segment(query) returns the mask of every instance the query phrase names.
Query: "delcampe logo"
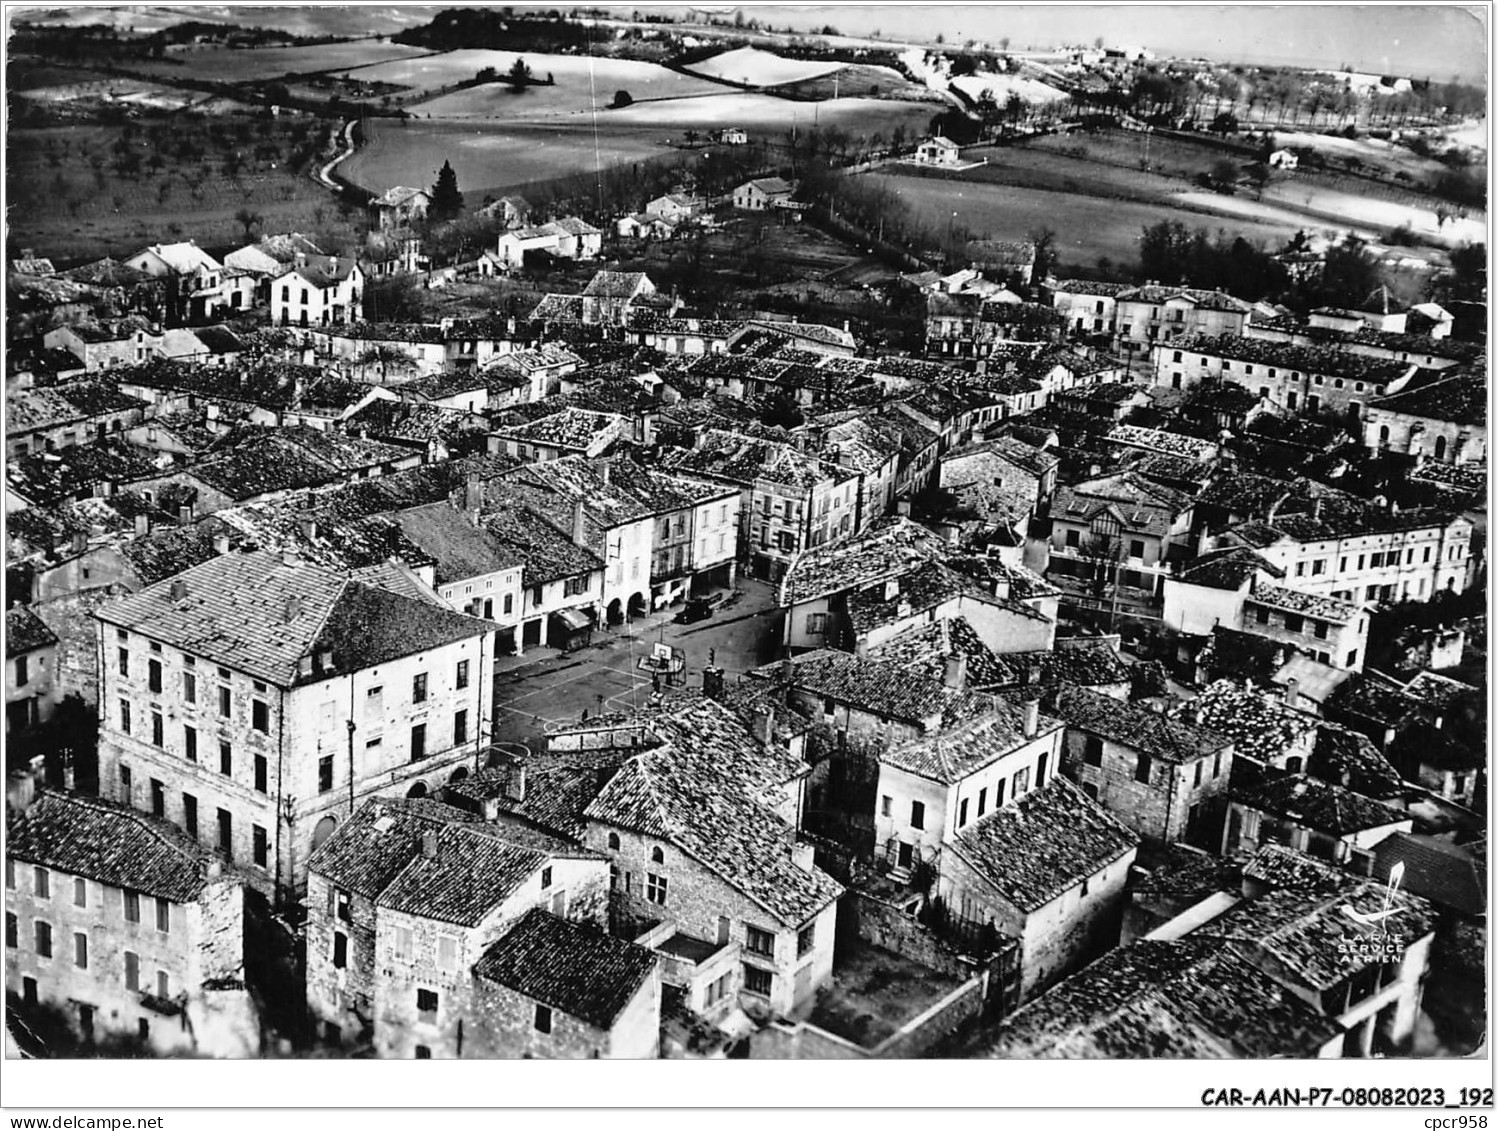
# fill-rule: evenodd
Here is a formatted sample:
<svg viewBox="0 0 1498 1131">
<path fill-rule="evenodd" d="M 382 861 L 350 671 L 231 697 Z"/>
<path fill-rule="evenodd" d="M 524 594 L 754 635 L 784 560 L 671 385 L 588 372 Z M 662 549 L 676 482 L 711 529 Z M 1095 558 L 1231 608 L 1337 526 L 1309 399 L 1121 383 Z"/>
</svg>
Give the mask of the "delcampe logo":
<svg viewBox="0 0 1498 1131">
<path fill-rule="evenodd" d="M 1391 933 L 1389 925 L 1394 918 L 1404 912 L 1404 908 L 1394 905 L 1394 898 L 1400 888 L 1405 868 L 1403 861 L 1394 863 L 1385 886 L 1383 901 L 1379 911 L 1363 912 L 1349 904 L 1341 908 L 1343 914 L 1358 926 L 1358 932 L 1344 935 L 1337 946 L 1341 953 L 1369 959 L 1397 959 L 1403 954 L 1403 942 Z"/>
</svg>

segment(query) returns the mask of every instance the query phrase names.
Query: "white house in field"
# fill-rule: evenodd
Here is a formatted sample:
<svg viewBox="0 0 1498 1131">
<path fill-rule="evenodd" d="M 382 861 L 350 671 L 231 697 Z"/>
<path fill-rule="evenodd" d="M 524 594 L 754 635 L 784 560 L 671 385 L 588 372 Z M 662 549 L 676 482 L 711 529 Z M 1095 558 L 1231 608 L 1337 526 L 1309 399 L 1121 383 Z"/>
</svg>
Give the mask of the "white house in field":
<svg viewBox="0 0 1498 1131">
<path fill-rule="evenodd" d="M 960 159 L 960 147 L 948 138 L 938 136 L 922 142 L 916 149 L 916 161 L 923 164 L 936 165 L 955 165 Z"/>
<path fill-rule="evenodd" d="M 362 319 L 362 298 L 365 277 L 355 258 L 298 254 L 295 260 L 272 280 L 270 291 L 272 325 L 317 326 L 354 322 Z"/>
</svg>

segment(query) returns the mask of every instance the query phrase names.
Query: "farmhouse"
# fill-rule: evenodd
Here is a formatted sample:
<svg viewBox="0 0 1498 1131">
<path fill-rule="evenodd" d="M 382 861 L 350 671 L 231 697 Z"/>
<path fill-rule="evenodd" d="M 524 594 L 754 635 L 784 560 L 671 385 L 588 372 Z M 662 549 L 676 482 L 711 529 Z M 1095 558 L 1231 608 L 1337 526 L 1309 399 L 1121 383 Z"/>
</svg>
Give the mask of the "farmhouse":
<svg viewBox="0 0 1498 1131">
<path fill-rule="evenodd" d="M 1402 452 L 1420 461 L 1429 460 L 1439 463 L 1479 465 L 1486 460 L 1486 439 L 1487 383 L 1482 373 L 1463 370 L 1457 374 L 1417 384 L 1413 381 L 1399 392 L 1369 401 L 1364 428 L 1365 445 L 1375 452 Z"/>
<path fill-rule="evenodd" d="M 357 321 L 362 318 L 363 273 L 354 258 L 298 255 L 293 265 L 274 278 L 271 285 L 271 321 L 275 325 L 317 326 Z"/>
<path fill-rule="evenodd" d="M 917 147 L 915 159 L 919 163 L 931 165 L 956 165 L 960 159 L 960 147 L 948 138 L 938 136 L 924 141 Z"/>
<path fill-rule="evenodd" d="M 161 245 L 152 245 L 128 257 L 123 261 L 125 266 L 168 281 L 167 305 L 169 314 L 176 321 L 196 320 L 211 317 L 218 308 L 225 304 L 223 265 L 205 252 L 192 241 Z"/>
<path fill-rule="evenodd" d="M 396 186 L 370 201 L 369 207 L 379 231 L 389 231 L 405 228 L 425 217 L 432 203 L 431 195 L 422 189 L 402 186 Z"/>
<path fill-rule="evenodd" d="M 536 226 L 518 228 L 501 233 L 494 253 L 500 267 L 507 270 L 523 267 L 526 254 L 543 252 L 558 258 L 579 260 L 595 258 L 601 251 L 602 231 L 575 217 L 569 217 Z"/>
<path fill-rule="evenodd" d="M 684 193 L 677 192 L 663 195 L 648 202 L 644 210 L 647 215 L 660 218 L 673 225 L 695 218 L 703 212 L 704 203 L 700 198 Z"/>
<path fill-rule="evenodd" d="M 742 210 L 767 210 L 780 203 L 791 201 L 794 189 L 792 185 L 778 177 L 752 179 L 734 189 L 732 195 L 733 207 Z"/>
</svg>

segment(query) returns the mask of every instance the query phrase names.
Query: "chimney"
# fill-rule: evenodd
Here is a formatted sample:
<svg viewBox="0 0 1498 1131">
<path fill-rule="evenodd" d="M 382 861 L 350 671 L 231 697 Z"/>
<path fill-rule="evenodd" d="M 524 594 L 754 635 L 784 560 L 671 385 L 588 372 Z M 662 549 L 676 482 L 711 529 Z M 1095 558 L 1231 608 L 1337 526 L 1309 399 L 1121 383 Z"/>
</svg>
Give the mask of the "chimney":
<svg viewBox="0 0 1498 1131">
<path fill-rule="evenodd" d="M 438 855 L 438 832 L 434 829 L 424 829 L 421 835 L 421 856 L 426 859 L 436 859 Z"/>
<path fill-rule="evenodd" d="M 82 531 L 74 531 L 71 537 L 71 548 L 73 553 L 80 554 L 84 552 L 87 548 L 87 542 L 88 536 L 86 532 Z"/>
<path fill-rule="evenodd" d="M 488 797 L 482 800 L 480 808 L 480 814 L 485 821 L 491 823 L 498 822 L 500 810 L 497 798 Z"/>
<path fill-rule="evenodd" d="M 1025 700 L 1023 706 L 1023 731 L 1025 739 L 1034 738 L 1038 730 L 1040 701 L 1035 696 Z"/>
<path fill-rule="evenodd" d="M 213 546 L 214 552 L 218 555 L 224 555 L 228 553 L 230 548 L 228 535 L 224 534 L 216 534 L 213 538 Z"/>
<path fill-rule="evenodd" d="M 603 460 L 598 466 L 598 470 L 604 485 L 609 485 L 611 480 L 611 465 L 609 460 Z"/>
<path fill-rule="evenodd" d="M 883 599 L 886 602 L 892 601 L 898 597 L 900 592 L 900 584 L 897 578 L 886 579 L 884 584 Z"/>
<path fill-rule="evenodd" d="M 304 517 L 297 522 L 302 536 L 306 541 L 311 542 L 315 541 L 317 536 L 317 523 L 315 519 L 308 517 Z"/>
<path fill-rule="evenodd" d="M 907 618 L 912 614 L 913 609 L 911 603 L 907 600 L 901 600 L 897 605 L 896 613 L 897 617 L 902 619 Z"/>
<path fill-rule="evenodd" d="M 512 761 L 509 766 L 506 782 L 506 795 L 509 799 L 518 803 L 523 803 L 526 795 L 526 768 L 524 763 L 520 761 Z"/>
<path fill-rule="evenodd" d="M 287 548 L 282 554 L 282 561 L 285 566 L 299 566 L 302 560 L 296 550 Z"/>
<path fill-rule="evenodd" d="M 298 595 L 293 595 L 287 598 L 285 609 L 285 620 L 288 624 L 293 621 L 301 614 L 303 607 L 302 598 Z"/>
<path fill-rule="evenodd" d="M 37 787 L 36 775 L 28 770 L 17 772 L 7 775 L 6 803 L 8 815 L 24 814 L 34 799 Z"/>
<path fill-rule="evenodd" d="M 178 578 L 172 581 L 170 593 L 173 601 L 178 601 L 185 600 L 188 595 L 188 587 L 186 579 Z"/>
<path fill-rule="evenodd" d="M 63 789 L 68 792 L 76 792 L 76 772 L 74 758 L 69 754 L 65 759 L 62 771 L 63 777 Z"/>
<path fill-rule="evenodd" d="M 1299 699 L 1298 686 L 1298 682 L 1296 678 L 1290 676 L 1285 683 L 1283 700 L 1285 705 L 1292 708 L 1297 708 Z"/>
<path fill-rule="evenodd" d="M 1313 500 L 1312 506 L 1311 517 L 1315 520 L 1319 520 L 1321 516 L 1323 504 L 1323 500 L 1320 496 Z"/>
<path fill-rule="evenodd" d="M 189 505 L 183 505 L 178 507 L 178 520 L 180 525 L 184 526 L 191 525 L 193 518 L 193 508 Z"/>
<path fill-rule="evenodd" d="M 585 545 L 584 501 L 580 498 L 574 503 L 573 518 L 572 541 L 579 546 Z"/>
<path fill-rule="evenodd" d="M 333 669 L 335 665 L 333 651 L 328 648 L 322 648 L 316 654 L 317 665 L 319 669 L 325 672 Z"/>
<path fill-rule="evenodd" d="M 793 682 L 794 671 L 794 667 L 792 659 L 788 652 L 782 659 L 780 669 L 780 678 L 783 685 L 788 686 Z"/>
<path fill-rule="evenodd" d="M 468 475 L 465 481 L 464 498 L 464 509 L 476 517 L 478 513 L 482 511 L 485 500 L 485 487 L 481 478 L 476 472 Z"/>
<path fill-rule="evenodd" d="M 703 696 L 710 699 L 721 699 L 724 688 L 724 672 L 722 668 L 714 667 L 709 667 L 703 669 Z"/>
<path fill-rule="evenodd" d="M 966 691 L 968 656 L 964 653 L 956 652 L 946 658 L 943 682 L 946 687 L 958 691 Z"/>
<path fill-rule="evenodd" d="M 815 850 L 813 845 L 809 843 L 797 843 L 792 846 L 791 855 L 793 864 L 803 872 L 810 873 L 814 870 L 815 862 Z"/>
<path fill-rule="evenodd" d="M 752 729 L 754 737 L 764 746 L 768 748 L 774 745 L 774 732 L 775 712 L 773 708 L 767 705 L 755 708 L 752 719 Z"/>
<path fill-rule="evenodd" d="M 134 519 L 134 531 L 137 536 L 143 536 L 150 532 L 150 517 L 146 514 L 142 513 L 136 515 Z"/>
</svg>

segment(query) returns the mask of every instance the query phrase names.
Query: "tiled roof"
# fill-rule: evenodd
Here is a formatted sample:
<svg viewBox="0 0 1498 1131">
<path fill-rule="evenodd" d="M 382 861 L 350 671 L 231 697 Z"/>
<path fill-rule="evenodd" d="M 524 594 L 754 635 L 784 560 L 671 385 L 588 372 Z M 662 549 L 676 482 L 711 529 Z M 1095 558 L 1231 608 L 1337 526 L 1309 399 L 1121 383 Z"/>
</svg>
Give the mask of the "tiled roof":
<svg viewBox="0 0 1498 1131">
<path fill-rule="evenodd" d="M 1421 713 L 1423 704 L 1392 682 L 1366 673 L 1356 674 L 1337 688 L 1328 702 L 1335 710 L 1352 714 L 1396 728 Z"/>
<path fill-rule="evenodd" d="M 1260 572 L 1276 578 L 1284 578 L 1285 571 L 1245 546 L 1206 553 L 1181 569 L 1177 577 L 1180 583 L 1217 589 L 1237 591 Z"/>
<path fill-rule="evenodd" d="M 143 401 L 120 392 L 116 386 L 100 381 L 81 381 L 72 383 L 8 391 L 5 400 L 5 425 L 7 437 L 45 428 L 59 426 L 101 415 L 127 412 L 145 407 Z"/>
<path fill-rule="evenodd" d="M 1387 894 L 1384 883 L 1350 877 L 1336 892 L 1279 889 L 1244 902 L 1197 930 L 1202 937 L 1229 940 L 1235 949 L 1256 963 L 1274 962 L 1311 988 L 1325 992 L 1368 968 L 1385 962 L 1381 951 L 1342 946 L 1352 927 L 1344 912 L 1349 908 L 1367 916 L 1382 911 Z M 1431 933 L 1436 918 L 1427 901 L 1401 891 L 1392 896 L 1392 904 L 1399 912 L 1380 924 L 1395 945 L 1407 946 Z"/>
<path fill-rule="evenodd" d="M 1389 753 L 1395 760 L 1410 764 L 1421 764 L 1459 773 L 1485 769 L 1487 765 L 1486 753 L 1481 743 L 1468 741 L 1450 728 L 1437 726 L 1422 720 L 1410 724 L 1400 731 L 1389 746 Z"/>
<path fill-rule="evenodd" d="M 316 334 L 326 334 L 330 337 L 364 341 L 389 341 L 409 343 L 441 344 L 447 339 L 441 324 L 427 323 L 358 321 L 317 330 Z"/>
<path fill-rule="evenodd" d="M 961 692 L 945 686 L 940 680 L 918 678 L 894 664 L 829 649 L 793 656 L 790 685 L 871 713 L 919 724 L 934 717 L 951 724 L 991 708 L 997 702 L 993 696 L 974 692 Z M 756 670 L 761 677 L 778 679 L 783 665 L 774 664 Z"/>
<path fill-rule="evenodd" d="M 941 457 L 943 463 L 982 453 L 991 454 L 1033 476 L 1040 477 L 1059 465 L 1059 459 L 1049 452 L 1044 451 L 1013 437 L 1007 436 L 969 445 L 954 450 Z"/>
<path fill-rule="evenodd" d="M 461 410 L 447 408 L 431 404 L 377 400 L 369 403 L 346 419 L 346 426 L 354 431 L 362 430 L 375 437 L 392 441 L 423 442 L 436 438 L 450 443 L 468 431 L 487 431 L 487 425 L 478 417 Z"/>
<path fill-rule="evenodd" d="M 582 295 L 547 293 L 531 311 L 528 318 L 534 321 L 564 321 L 580 322 L 583 317 L 583 300 Z"/>
<path fill-rule="evenodd" d="M 152 585 L 219 556 L 213 541 L 223 528 L 216 520 L 185 526 L 158 526 L 145 534 L 122 541 L 116 550 L 133 569 L 141 585 Z"/>
<path fill-rule="evenodd" d="M 327 677 L 325 672 L 299 676 L 298 662 L 320 651 L 332 650 L 337 673 L 346 673 L 483 634 L 489 623 L 452 612 L 412 581 L 397 590 L 351 579 L 347 573 L 285 560 L 279 555 L 260 552 L 222 555 L 179 574 L 176 580 L 159 582 L 100 609 L 99 619 L 284 687 Z M 180 600 L 172 593 L 179 581 L 186 588 Z M 397 585 L 393 578 L 379 584 Z"/>
<path fill-rule="evenodd" d="M 1234 791 L 1234 801 L 1243 806 L 1285 818 L 1335 837 L 1341 837 L 1410 819 L 1407 814 L 1370 799 L 1342 786 L 1303 774 L 1295 774 L 1265 782 L 1252 790 Z"/>
<path fill-rule="evenodd" d="M 397 207 L 410 201 L 419 196 L 426 196 L 430 199 L 429 194 L 423 189 L 404 186 L 394 186 L 370 202 L 373 207 Z"/>
<path fill-rule="evenodd" d="M 598 413 L 576 408 L 568 408 L 522 425 L 497 429 L 496 434 L 518 442 L 546 445 L 569 449 L 584 450 L 608 434 L 619 435 L 625 423 L 624 418 L 616 414 Z"/>
<path fill-rule="evenodd" d="M 477 977 L 503 985 L 535 1001 L 579 1019 L 596 1028 L 608 1030 L 652 974 L 658 960 L 653 951 L 611 936 L 592 926 L 569 922 L 538 908 L 529 912 L 485 952 L 474 968 Z"/>
<path fill-rule="evenodd" d="M 1050 687 L 1061 684 L 1095 688 L 1119 684 L 1131 684 L 1133 669 L 1107 640 L 1076 638 L 1058 640 L 1052 650 L 1003 653 L 996 656 L 996 662 L 1005 674 L 1004 687 Z"/>
<path fill-rule="evenodd" d="M 46 506 L 74 497 L 92 495 L 97 484 L 106 483 L 120 484 L 153 476 L 160 472 L 149 457 L 133 447 L 114 439 L 100 443 L 81 444 L 52 452 L 40 452 L 8 460 L 6 466 L 6 481 L 9 488 L 32 504 Z"/>
<path fill-rule="evenodd" d="M 976 690 L 984 690 L 1011 683 L 1012 673 L 984 643 L 966 619 L 959 617 L 912 625 L 883 643 L 868 650 L 867 658 L 898 666 L 914 675 L 939 683 L 945 676 L 948 657 L 966 656 L 968 685 Z"/>
<path fill-rule="evenodd" d="M 767 177 L 750 180 L 747 184 L 753 186 L 768 195 L 783 194 L 789 195 L 793 190 L 791 185 L 783 179 L 778 177 Z"/>
<path fill-rule="evenodd" d="M 631 298 L 644 286 L 650 282 L 645 272 L 627 272 L 600 270 L 594 275 L 582 292 L 584 296 L 611 298 Z"/>
<path fill-rule="evenodd" d="M 689 475 L 697 475 L 746 486 L 765 481 L 783 486 L 809 489 L 824 482 L 843 483 L 855 474 L 790 445 L 711 429 L 705 432 L 695 448 L 672 451 L 663 458 L 663 465 L 669 470 Z"/>
<path fill-rule="evenodd" d="M 786 572 L 781 584 L 780 603 L 786 606 L 867 586 L 905 573 L 945 555 L 946 545 L 940 536 L 908 518 L 895 516 L 879 519 L 864 533 L 836 544 L 814 547 L 798 555 Z"/>
<path fill-rule="evenodd" d="M 1404 888 L 1437 904 L 1468 916 L 1479 917 L 1487 914 L 1487 891 L 1485 846 L 1461 846 L 1437 837 L 1408 833 L 1396 833 L 1382 841 L 1374 848 L 1373 878 L 1387 883 L 1394 866 L 1403 865 L 1401 883 Z"/>
<path fill-rule="evenodd" d="M 243 501 L 267 494 L 304 489 L 326 484 L 338 478 L 338 473 L 321 460 L 295 446 L 271 430 L 264 430 L 262 434 L 246 436 L 240 443 L 185 469 L 192 478 L 215 489 L 234 501 Z"/>
<path fill-rule="evenodd" d="M 1378 800 L 1390 800 L 1404 796 L 1408 788 L 1396 770 L 1365 734 L 1328 723 L 1322 723 L 1318 728 L 1312 753 L 1305 766 L 1306 772 L 1321 780 L 1342 785 L 1364 796 Z"/>
<path fill-rule="evenodd" d="M 434 581 L 439 585 L 466 580 L 522 565 L 521 558 L 517 550 L 472 521 L 469 516 L 444 501 L 392 513 L 391 518 L 414 544 L 431 557 L 435 567 Z"/>
<path fill-rule="evenodd" d="M 1485 375 L 1478 373 L 1465 373 L 1419 387 L 1374 400 L 1367 406 L 1369 410 L 1394 412 L 1419 418 L 1449 422 L 1472 427 L 1486 427 L 1488 391 Z"/>
<path fill-rule="evenodd" d="M 786 784 L 805 772 L 805 766 L 787 752 L 760 746 L 733 711 L 700 697 L 682 696 L 667 700 L 650 721 L 651 730 L 666 739 L 662 745 L 640 752 L 624 763 L 586 810 L 587 818 L 670 841 L 788 925 L 801 925 L 838 897 L 841 887 L 815 867 L 805 870 L 792 861 L 794 830 L 762 803 L 777 798 Z"/>
<path fill-rule="evenodd" d="M 1318 346 L 1303 346 L 1252 338 L 1223 335 L 1218 337 L 1190 336 L 1174 339 L 1168 343 L 1170 349 L 1279 368 L 1304 373 L 1310 373 L 1368 382 L 1378 386 L 1391 382 L 1409 370 L 1409 364 Z"/>
<path fill-rule="evenodd" d="M 1404 685 L 1405 694 L 1443 712 L 1453 702 L 1459 699 L 1481 694 L 1478 688 L 1432 671 L 1421 671 Z"/>
<path fill-rule="evenodd" d="M 1032 912 L 1121 859 L 1139 844 L 1134 834 L 1060 775 L 959 832 L 952 848 L 965 858 L 1007 902 L 1024 912 Z"/>
<path fill-rule="evenodd" d="M 27 605 L 17 605 L 7 610 L 5 616 L 5 646 L 7 659 L 56 644 L 58 640 L 57 636 Z"/>
<path fill-rule="evenodd" d="M 349 278 L 358 265 L 354 258 L 316 255 L 308 255 L 301 257 L 275 278 L 279 280 L 294 272 L 320 289 L 329 288 Z"/>
<path fill-rule="evenodd" d="M 1070 728 L 1086 731 L 1132 749 L 1142 751 L 1155 758 L 1174 763 L 1189 762 L 1222 750 L 1230 745 L 1230 740 L 1219 734 L 1083 687 L 1061 687 L 1048 709 Z"/>
<path fill-rule="evenodd" d="M 1210 458 L 1216 446 L 1211 442 L 1192 436 L 1129 424 L 1116 424 L 1105 435 L 1106 440 L 1125 446 L 1145 449 L 1151 451 L 1205 460 Z"/>
<path fill-rule="evenodd" d="M 137 810 L 108 801 L 74 793 L 64 794 L 43 790 L 23 812 L 8 812 L 6 850 L 8 859 L 27 862 L 176 903 L 194 901 L 211 878 L 212 854 L 180 831 Z"/>
<path fill-rule="evenodd" d="M 525 584 L 538 585 L 604 569 L 604 560 L 592 551 L 572 542 L 571 538 L 532 510 L 522 507 L 509 507 L 485 514 L 483 522 L 485 529 L 522 560 Z"/>
<path fill-rule="evenodd" d="M 1266 519 L 1273 513 L 1277 505 L 1288 496 L 1294 486 L 1292 482 L 1244 472 L 1217 475 L 1198 497 L 1198 505 L 1216 507 L 1241 518 Z"/>
<path fill-rule="evenodd" d="M 477 821 L 478 817 L 436 802 L 375 798 L 365 803 L 309 857 L 308 869 L 339 887 L 371 900 L 378 897 L 420 849 L 422 832 L 439 830 L 452 822 Z"/>
<path fill-rule="evenodd" d="M 851 591 L 846 598 L 847 613 L 855 634 L 863 636 L 881 626 L 898 622 L 964 596 L 981 603 L 1004 609 L 1011 616 L 1049 624 L 1050 618 L 1034 608 L 1018 600 L 999 596 L 975 583 L 973 578 L 938 561 L 930 561 L 903 573 L 898 580 L 898 592 L 886 599 L 884 586 L 878 585 Z"/>
<path fill-rule="evenodd" d="M 414 850 L 375 899 L 379 908 L 475 928 L 487 914 L 515 894 L 550 858 L 548 853 L 504 839 L 502 826 L 454 821 L 427 830 L 426 838 L 418 838 Z"/>
<path fill-rule="evenodd" d="M 1197 719 L 1197 723 L 1233 741 L 1236 753 L 1264 762 L 1270 762 L 1311 733 L 1317 720 L 1285 705 L 1277 696 L 1249 688 L 1243 688 L 1225 679 L 1219 679 L 1207 687 L 1187 708 Z"/>
<path fill-rule="evenodd" d="M 1125 531 L 1165 535 L 1178 516 L 1192 505 L 1191 500 L 1183 493 L 1128 472 L 1124 472 L 1056 489 L 1051 508 L 1052 517 L 1074 521 L 1091 519 L 1099 511 L 1110 509 L 1119 513 Z"/>
<path fill-rule="evenodd" d="M 1051 289 L 1057 294 L 1072 294 L 1103 297 L 1116 297 L 1134 289 L 1134 284 L 1098 281 L 1072 278 L 1058 281 Z"/>
<path fill-rule="evenodd" d="M 551 757 L 544 762 L 532 761 L 525 765 L 526 785 L 522 798 L 510 795 L 510 771 L 506 768 L 483 770 L 445 788 L 445 795 L 452 803 L 468 806 L 490 803 L 503 813 L 547 834 L 574 843 L 582 843 L 586 832 L 585 811 L 617 767 L 629 755 L 618 751 L 612 759 L 601 758 L 584 765 Z"/>
<path fill-rule="evenodd" d="M 1206 939 L 1190 937 L 1167 941 L 1141 939 L 1113 951 L 1023 1007 L 986 1036 L 978 1055 L 999 1058 L 1123 1059 L 1314 1057 L 1342 1032 L 1336 1023 L 1288 991 L 1234 950 Z"/>
<path fill-rule="evenodd" d="M 892 744 L 879 756 L 882 763 L 943 784 L 956 783 L 1043 735 L 1059 729 L 1059 720 L 1041 714 L 1035 737 L 1027 737 L 1024 732 L 1024 707 L 1018 700 L 996 697 L 994 706 L 980 714 L 936 733 Z"/>
<path fill-rule="evenodd" d="M 1303 615 L 1317 620 L 1340 624 L 1350 623 L 1360 615 L 1362 609 L 1355 603 L 1256 581 L 1247 599 L 1251 603 Z"/>
</svg>

